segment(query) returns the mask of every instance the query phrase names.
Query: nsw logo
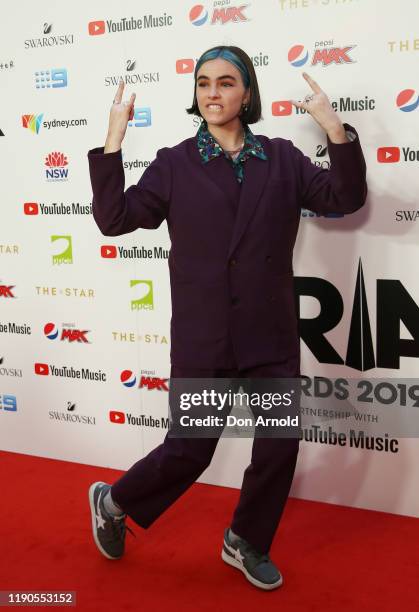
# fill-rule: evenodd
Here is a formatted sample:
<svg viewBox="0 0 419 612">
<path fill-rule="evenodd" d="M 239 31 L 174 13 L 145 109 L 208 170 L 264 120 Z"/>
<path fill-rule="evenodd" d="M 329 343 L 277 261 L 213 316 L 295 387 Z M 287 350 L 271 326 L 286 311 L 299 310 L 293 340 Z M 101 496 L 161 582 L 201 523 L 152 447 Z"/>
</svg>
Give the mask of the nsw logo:
<svg viewBox="0 0 419 612">
<path fill-rule="evenodd" d="M 73 264 L 72 243 L 72 239 L 70 235 L 51 235 L 51 241 L 53 250 L 52 261 L 53 265 L 69 264 Z"/>
<path fill-rule="evenodd" d="M 60 152 L 52 152 L 47 155 L 45 159 L 45 165 L 47 166 L 46 175 L 46 179 L 49 181 L 64 181 L 68 180 L 68 168 L 65 167 L 68 166 L 68 160 L 66 156 Z"/>
<path fill-rule="evenodd" d="M 151 280 L 130 280 L 130 286 L 132 291 L 135 297 L 131 298 L 131 310 L 154 310 L 153 288 L 153 284 Z"/>
</svg>

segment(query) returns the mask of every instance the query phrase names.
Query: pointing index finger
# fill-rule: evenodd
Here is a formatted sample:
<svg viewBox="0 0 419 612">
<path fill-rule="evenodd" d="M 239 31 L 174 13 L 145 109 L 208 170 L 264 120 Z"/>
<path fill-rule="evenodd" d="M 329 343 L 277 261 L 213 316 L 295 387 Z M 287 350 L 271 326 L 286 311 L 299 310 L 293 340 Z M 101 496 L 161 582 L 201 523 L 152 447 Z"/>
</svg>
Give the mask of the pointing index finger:
<svg viewBox="0 0 419 612">
<path fill-rule="evenodd" d="M 317 94 L 321 92 L 322 91 L 320 87 L 315 80 L 310 77 L 306 72 L 303 72 L 303 76 L 314 92 L 315 93 Z"/>
</svg>

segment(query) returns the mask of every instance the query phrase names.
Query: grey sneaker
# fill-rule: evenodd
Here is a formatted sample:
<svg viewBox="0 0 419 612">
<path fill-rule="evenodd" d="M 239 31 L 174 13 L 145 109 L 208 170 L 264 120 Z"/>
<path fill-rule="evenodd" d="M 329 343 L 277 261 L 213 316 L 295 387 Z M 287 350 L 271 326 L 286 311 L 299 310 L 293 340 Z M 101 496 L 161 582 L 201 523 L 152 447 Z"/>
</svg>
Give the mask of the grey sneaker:
<svg viewBox="0 0 419 612">
<path fill-rule="evenodd" d="M 89 493 L 89 502 L 92 518 L 92 527 L 94 540 L 98 548 L 103 555 L 110 559 L 118 559 L 122 557 L 124 553 L 126 529 L 135 535 L 129 527 L 125 525 L 126 513 L 118 517 L 110 515 L 105 509 L 103 503 L 103 498 L 112 486 L 103 482 L 95 482 L 90 486 Z"/>
<path fill-rule="evenodd" d="M 257 587 L 266 590 L 272 590 L 282 585 L 283 579 L 279 571 L 270 559 L 268 554 L 263 554 L 259 553 L 245 540 L 241 538 L 232 540 L 230 537 L 230 528 L 226 528 L 224 532 L 224 541 L 221 556 L 224 561 L 234 567 L 242 571 L 250 582 Z"/>
</svg>

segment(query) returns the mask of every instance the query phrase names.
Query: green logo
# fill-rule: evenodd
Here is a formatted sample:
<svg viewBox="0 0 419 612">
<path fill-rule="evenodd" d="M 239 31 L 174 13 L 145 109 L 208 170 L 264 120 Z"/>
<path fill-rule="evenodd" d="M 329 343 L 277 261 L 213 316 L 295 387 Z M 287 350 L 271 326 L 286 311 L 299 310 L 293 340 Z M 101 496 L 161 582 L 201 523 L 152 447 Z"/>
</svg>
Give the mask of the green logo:
<svg viewBox="0 0 419 612">
<path fill-rule="evenodd" d="M 68 264 L 73 264 L 72 247 L 72 241 L 71 236 L 67 235 L 66 236 L 60 235 L 53 235 L 50 242 L 54 244 L 53 249 L 54 252 L 52 257 L 53 261 L 53 265 Z"/>
<path fill-rule="evenodd" d="M 131 310 L 154 310 L 153 289 L 153 285 L 151 280 L 130 280 L 130 287 L 136 289 L 132 289 L 135 295 L 135 298 L 131 299 Z"/>
</svg>

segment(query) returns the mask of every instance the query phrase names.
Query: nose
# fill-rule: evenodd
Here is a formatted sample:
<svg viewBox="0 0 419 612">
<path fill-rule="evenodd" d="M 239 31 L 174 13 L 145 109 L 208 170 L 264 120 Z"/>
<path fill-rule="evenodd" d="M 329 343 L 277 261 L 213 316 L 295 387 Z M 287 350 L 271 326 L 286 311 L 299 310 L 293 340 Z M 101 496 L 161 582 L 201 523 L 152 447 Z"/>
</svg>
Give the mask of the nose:
<svg viewBox="0 0 419 612">
<path fill-rule="evenodd" d="M 220 97 L 219 96 L 219 92 L 216 84 L 213 84 L 209 86 L 208 96 L 212 99 Z"/>
</svg>

